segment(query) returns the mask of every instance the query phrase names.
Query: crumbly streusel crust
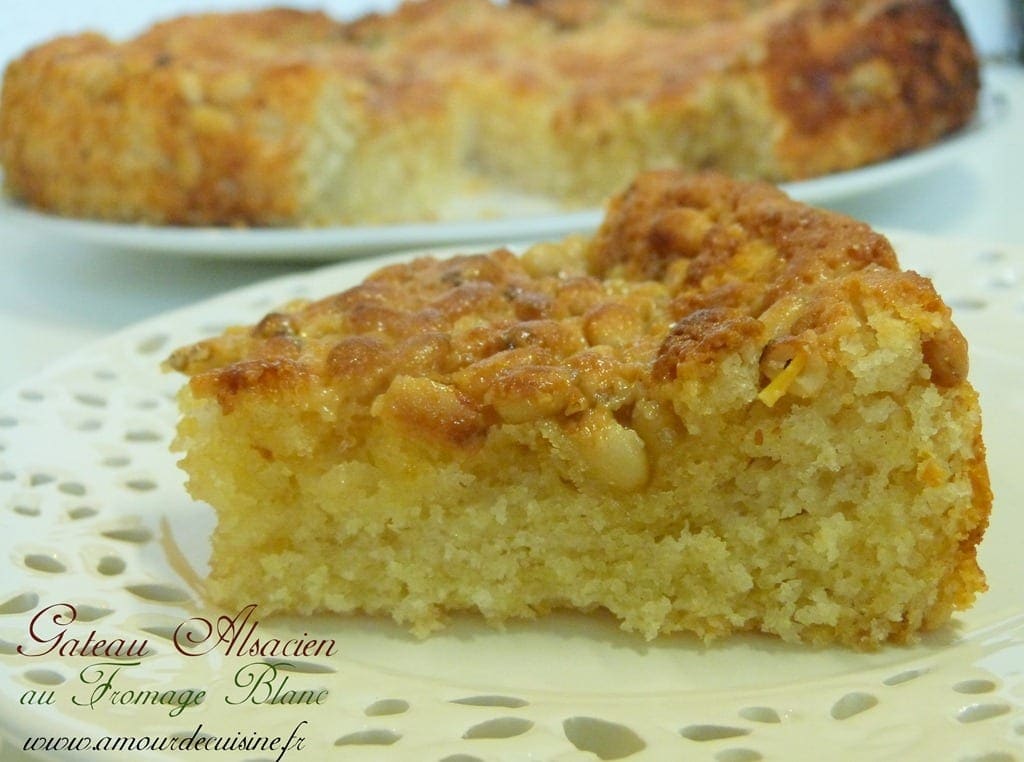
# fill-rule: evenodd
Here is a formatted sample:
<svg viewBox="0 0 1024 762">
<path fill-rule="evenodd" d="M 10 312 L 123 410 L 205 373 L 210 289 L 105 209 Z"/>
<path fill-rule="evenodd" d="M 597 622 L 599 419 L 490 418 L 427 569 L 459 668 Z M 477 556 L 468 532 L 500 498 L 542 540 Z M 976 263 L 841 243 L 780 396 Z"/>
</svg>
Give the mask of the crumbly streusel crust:
<svg viewBox="0 0 1024 762">
<path fill-rule="evenodd" d="M 33 206 L 66 215 L 172 224 L 313 225 L 423 219 L 462 212 L 499 191 L 549 198 L 568 207 L 601 203 L 641 170 L 667 167 L 716 168 L 741 177 L 789 181 L 857 167 L 932 143 L 966 123 L 976 109 L 979 81 L 976 56 L 948 0 L 738 0 L 722 3 L 651 0 L 522 0 L 499 7 L 485 0 L 427 0 L 344 24 L 321 14 L 284 10 L 184 17 L 165 22 L 134 39 L 117 44 L 95 33 L 62 38 L 40 45 L 9 65 L 0 97 L 0 158 L 7 192 Z"/>
<path fill-rule="evenodd" d="M 709 174 L 691 175 L 647 173 L 613 201 L 596 235 L 534 245 L 520 257 L 506 250 L 389 265 L 345 292 L 269 314 L 260 322 L 175 351 L 168 364 L 191 377 L 181 393 L 182 418 L 176 443 L 191 493 L 217 510 L 209 594 L 227 607 L 258 601 L 267 611 L 384 613 L 422 633 L 442 626 L 449 612 L 472 609 L 495 623 L 561 608 L 607 610 L 645 637 L 683 630 L 708 639 L 739 631 L 767 632 L 795 641 L 869 647 L 942 626 L 986 587 L 975 557 L 991 505 L 977 396 L 967 380 L 967 345 L 928 279 L 900 269 L 889 242 L 859 222 L 793 202 L 774 188 Z"/>
</svg>

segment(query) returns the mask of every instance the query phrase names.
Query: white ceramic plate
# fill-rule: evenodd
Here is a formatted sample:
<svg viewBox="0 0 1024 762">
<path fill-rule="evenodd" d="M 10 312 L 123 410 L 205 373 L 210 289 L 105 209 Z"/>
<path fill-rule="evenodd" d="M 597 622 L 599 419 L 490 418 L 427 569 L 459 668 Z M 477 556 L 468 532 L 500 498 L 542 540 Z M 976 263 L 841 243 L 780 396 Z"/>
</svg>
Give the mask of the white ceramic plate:
<svg viewBox="0 0 1024 762">
<path fill-rule="evenodd" d="M 335 639 L 334 655 L 308 655 L 273 673 L 270 687 L 258 680 L 259 658 L 227 655 L 220 646 L 202 655 L 185 655 L 171 642 L 176 627 L 214 617 L 196 593 L 196 576 L 205 573 L 212 511 L 189 500 L 168 448 L 176 416 L 172 398 L 180 379 L 159 372 L 158 363 L 172 347 L 258 316 L 295 297 L 322 295 L 356 282 L 382 261 L 348 263 L 251 287 L 147 322 L 90 347 L 0 397 L 0 734 L 12 751 L 56 737 L 83 747 L 136 743 L 132 759 L 278 759 L 278 750 L 231 754 L 157 753 L 154 747 L 208 734 L 229 745 L 302 735 L 305 748 L 284 754 L 286 759 L 475 760 L 710 759 L 1018 760 L 1024 758 L 1024 600 L 1020 593 L 1024 516 L 1018 452 L 1023 420 L 1024 249 L 998 249 L 898 234 L 895 240 L 905 263 L 934 277 L 971 343 L 974 382 L 982 396 L 996 508 L 980 556 L 992 587 L 973 608 L 914 648 L 888 648 L 870 654 L 791 647 L 766 638 L 737 637 L 706 649 L 685 636 L 645 644 L 600 618 L 563 615 L 493 631 L 470 618 L 421 643 L 387 622 L 358 617 L 262 621 L 260 637 Z M 74 604 L 78 618 L 66 636 L 148 641 L 150 653 L 139 661 L 51 652 L 37 656 L 54 642 L 32 642 L 30 628 L 44 641 L 61 632 L 58 604 Z M 188 703 L 188 691 L 206 690 L 205 702 L 173 714 L 175 704 L 143 704 L 149 694 Z M 227 703 L 245 698 L 257 685 L 260 697 L 305 697 L 320 704 Z M 94 760 L 112 758 L 96 751 L 66 749 L 39 758 Z"/>
<path fill-rule="evenodd" d="M 111 248 L 154 252 L 164 254 L 240 259 L 331 260 L 395 250 L 445 245 L 543 239 L 593 228 L 603 216 L 600 210 L 561 212 L 542 200 L 511 195 L 502 195 L 455 204 L 444 221 L 384 225 L 317 228 L 195 228 L 116 224 L 64 218 L 31 210 L 0 197 L 0 219 L 49 235 Z M 963 155 L 1005 120 L 1006 102 L 998 93 L 985 93 L 978 116 L 968 127 L 929 148 L 859 169 L 783 185 L 792 196 L 808 203 L 822 205 L 919 176 Z M 505 209 L 503 217 L 473 218 L 484 209 L 493 214 L 493 209 Z"/>
</svg>

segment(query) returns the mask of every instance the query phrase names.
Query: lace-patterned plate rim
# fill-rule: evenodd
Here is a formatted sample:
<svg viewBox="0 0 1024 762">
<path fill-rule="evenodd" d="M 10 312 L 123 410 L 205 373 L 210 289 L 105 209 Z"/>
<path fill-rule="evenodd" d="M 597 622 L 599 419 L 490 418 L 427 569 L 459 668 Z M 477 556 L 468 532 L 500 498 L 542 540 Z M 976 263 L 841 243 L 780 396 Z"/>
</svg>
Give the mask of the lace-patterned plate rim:
<svg viewBox="0 0 1024 762">
<path fill-rule="evenodd" d="M 496 631 L 462 619 L 448 632 L 420 643 L 386 622 L 360 617 L 265 621 L 259 626 L 281 638 L 334 639 L 336 654 L 291 659 L 277 677 L 294 687 L 327 691 L 324 705 L 234 707 L 223 700 L 237 690 L 238 670 L 250 660 L 213 652 L 201 657 L 184 657 L 172 644 L 180 624 L 212 616 L 199 595 L 212 519 L 210 510 L 188 500 L 167 447 L 175 416 L 173 396 L 179 380 L 158 371 L 159 360 L 176 345 L 248 320 L 298 296 L 319 296 L 356 282 L 385 261 L 353 262 L 261 284 L 140 324 L 86 349 L 0 396 L 0 510 L 5 571 L 0 584 L 0 699 L 5 706 L 0 731 L 17 745 L 32 735 L 128 736 L 139 731 L 173 737 L 196 730 L 233 738 L 253 733 L 287 735 L 304 719 L 309 745 L 323 759 L 688 759 L 739 760 L 816 758 L 821 749 L 871 749 L 874 759 L 944 758 L 1024 761 L 1024 607 L 1016 593 L 1022 493 L 1016 475 L 1014 439 L 1024 421 L 1024 406 L 1014 383 L 1024 369 L 1018 338 L 1024 325 L 1024 249 L 891 233 L 904 264 L 933 277 L 971 343 L 974 381 L 982 396 L 996 505 L 981 557 L 992 589 L 952 627 L 914 647 L 864 655 L 830 650 L 810 651 L 756 638 L 739 638 L 705 649 L 684 638 L 640 644 L 602 619 L 561 615 Z M 67 657 L 25 657 L 16 651 L 34 614 L 57 602 L 74 603 L 80 628 L 130 640 L 146 639 L 153 651 L 119 678 L 130 689 L 204 689 L 208 700 L 171 718 L 164 706 L 78 706 L 86 688 L 81 671 L 97 660 Z M 56 696 L 53 707 L 20 704 L 28 694 Z M 138 758 L 177 759 L 152 748 L 139 750 Z M 96 758 L 95 753 L 64 751 L 55 759 Z"/>
</svg>

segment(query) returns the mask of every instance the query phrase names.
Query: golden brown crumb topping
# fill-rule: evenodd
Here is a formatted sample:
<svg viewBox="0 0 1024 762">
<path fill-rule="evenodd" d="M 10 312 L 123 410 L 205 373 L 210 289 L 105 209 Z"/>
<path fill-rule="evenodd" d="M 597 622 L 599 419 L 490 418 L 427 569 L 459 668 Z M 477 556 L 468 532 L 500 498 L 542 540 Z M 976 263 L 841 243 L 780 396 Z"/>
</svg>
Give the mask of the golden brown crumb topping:
<svg viewBox="0 0 1024 762">
<path fill-rule="evenodd" d="M 893 311 L 920 335 L 922 357 L 936 386 L 954 386 L 966 378 L 966 347 L 946 308 L 925 278 L 900 271 L 890 243 L 861 223 L 797 203 L 769 185 L 739 183 L 712 173 L 691 176 L 664 172 L 644 174 L 611 204 L 605 222 L 595 236 L 536 245 L 519 257 L 504 248 L 487 254 L 422 259 L 385 267 L 354 287 L 330 297 L 271 313 L 252 328 L 240 328 L 173 353 L 168 365 L 189 375 L 196 396 L 214 396 L 228 413 L 239 395 L 276 395 L 298 384 L 315 385 L 427 439 L 467 447 L 495 423 L 553 419 L 587 429 L 597 416 L 620 415 L 640 399 L 659 398 L 659 387 L 708 375 L 737 355 L 760 365 L 763 404 L 773 405 L 787 390 L 809 395 L 846 335 L 876 312 Z"/>
</svg>

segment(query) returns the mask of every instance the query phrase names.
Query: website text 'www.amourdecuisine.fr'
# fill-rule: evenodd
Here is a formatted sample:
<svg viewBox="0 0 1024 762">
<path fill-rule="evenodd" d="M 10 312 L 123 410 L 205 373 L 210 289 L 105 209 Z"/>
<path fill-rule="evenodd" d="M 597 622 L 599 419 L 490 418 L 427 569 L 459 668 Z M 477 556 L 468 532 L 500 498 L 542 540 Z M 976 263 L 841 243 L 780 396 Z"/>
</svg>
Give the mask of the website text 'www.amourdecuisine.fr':
<svg viewBox="0 0 1024 762">
<path fill-rule="evenodd" d="M 207 731 L 201 723 L 191 733 L 174 735 L 142 735 L 66 736 L 60 735 L 28 737 L 21 746 L 25 752 L 86 752 L 111 753 L 152 752 L 179 752 L 185 755 L 191 752 L 249 752 L 270 753 L 275 762 L 283 759 L 287 753 L 304 749 L 306 739 L 300 734 L 307 721 L 300 721 L 292 731 L 290 736 L 262 734 L 258 731 L 239 731 L 226 735 L 217 735 Z"/>
</svg>

